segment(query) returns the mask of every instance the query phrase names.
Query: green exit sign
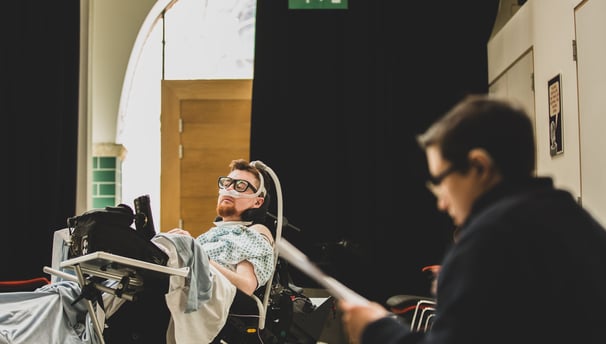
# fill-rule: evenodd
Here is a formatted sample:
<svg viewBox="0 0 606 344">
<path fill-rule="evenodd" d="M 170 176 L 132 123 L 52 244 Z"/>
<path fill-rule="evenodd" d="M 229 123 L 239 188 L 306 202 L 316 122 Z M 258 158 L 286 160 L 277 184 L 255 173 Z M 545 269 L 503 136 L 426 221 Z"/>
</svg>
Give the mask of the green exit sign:
<svg viewBox="0 0 606 344">
<path fill-rule="evenodd" d="M 288 7 L 289 5 L 289 9 L 348 9 L 348 0 L 289 0 Z"/>
</svg>

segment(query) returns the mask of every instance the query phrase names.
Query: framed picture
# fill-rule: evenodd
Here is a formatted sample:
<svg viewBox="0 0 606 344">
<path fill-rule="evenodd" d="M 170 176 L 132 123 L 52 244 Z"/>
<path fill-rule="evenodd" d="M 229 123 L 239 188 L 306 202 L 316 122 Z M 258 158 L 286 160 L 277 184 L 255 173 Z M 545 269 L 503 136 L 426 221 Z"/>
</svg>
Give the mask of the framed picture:
<svg viewBox="0 0 606 344">
<path fill-rule="evenodd" d="M 561 84 L 561 74 L 559 74 L 548 81 L 549 119 L 549 140 L 550 154 L 552 157 L 563 153 L 562 122 L 562 107 Z"/>
</svg>

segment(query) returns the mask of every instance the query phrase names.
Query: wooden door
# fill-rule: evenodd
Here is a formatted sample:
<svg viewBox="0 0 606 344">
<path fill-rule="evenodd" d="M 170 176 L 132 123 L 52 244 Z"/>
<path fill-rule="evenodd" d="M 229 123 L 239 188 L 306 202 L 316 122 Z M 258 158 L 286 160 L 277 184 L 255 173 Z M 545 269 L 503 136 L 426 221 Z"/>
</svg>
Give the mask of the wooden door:
<svg viewBox="0 0 606 344">
<path fill-rule="evenodd" d="M 250 151 L 250 123 L 252 88 L 252 79 L 231 79 L 227 80 L 162 80 L 161 133 L 161 165 L 160 230 L 164 232 L 176 227 L 186 229 L 196 237 L 210 228 L 216 215 L 216 204 L 218 192 L 217 177 L 228 174 L 230 161 L 238 158 L 249 159 Z"/>
<path fill-rule="evenodd" d="M 513 64 L 508 67 L 506 71 L 489 85 L 489 91 L 490 93 L 514 99 L 523 105 L 532 122 L 534 132 L 536 138 L 537 134 L 534 83 L 534 53 L 532 48 L 517 59 Z M 538 157 L 538 147 L 535 142 L 535 151 Z M 535 163 L 534 173 L 536 174 L 537 167 Z"/>
</svg>

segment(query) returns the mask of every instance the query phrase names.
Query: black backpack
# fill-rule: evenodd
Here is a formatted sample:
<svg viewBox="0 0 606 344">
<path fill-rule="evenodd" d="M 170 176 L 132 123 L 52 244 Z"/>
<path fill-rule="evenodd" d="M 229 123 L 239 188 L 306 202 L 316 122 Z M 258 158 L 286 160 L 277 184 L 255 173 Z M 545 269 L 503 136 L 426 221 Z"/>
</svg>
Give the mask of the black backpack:
<svg viewBox="0 0 606 344">
<path fill-rule="evenodd" d="M 135 214 L 130 206 L 123 204 L 116 206 L 90 210 L 80 215 L 68 218 L 67 223 L 70 235 L 70 245 L 68 255 L 70 259 L 98 251 L 102 251 L 165 266 L 169 258 L 163 251 L 149 240 L 149 235 L 132 227 L 139 214 Z"/>
</svg>

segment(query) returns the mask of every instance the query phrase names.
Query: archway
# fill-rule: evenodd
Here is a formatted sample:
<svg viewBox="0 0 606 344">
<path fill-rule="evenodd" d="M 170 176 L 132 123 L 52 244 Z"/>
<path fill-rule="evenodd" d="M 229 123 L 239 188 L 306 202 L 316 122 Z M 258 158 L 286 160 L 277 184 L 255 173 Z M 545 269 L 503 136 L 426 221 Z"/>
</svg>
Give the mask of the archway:
<svg viewBox="0 0 606 344">
<path fill-rule="evenodd" d="M 221 79 L 238 78 L 253 78 L 254 40 L 256 0 L 158 0 L 149 13 L 140 30 L 132 50 L 125 76 L 119 107 L 116 142 L 125 146 L 127 154 L 122 166 L 122 199 L 127 202 L 143 194 L 150 194 L 155 223 L 160 223 L 159 217 L 160 191 L 160 118 L 161 80 Z"/>
</svg>

